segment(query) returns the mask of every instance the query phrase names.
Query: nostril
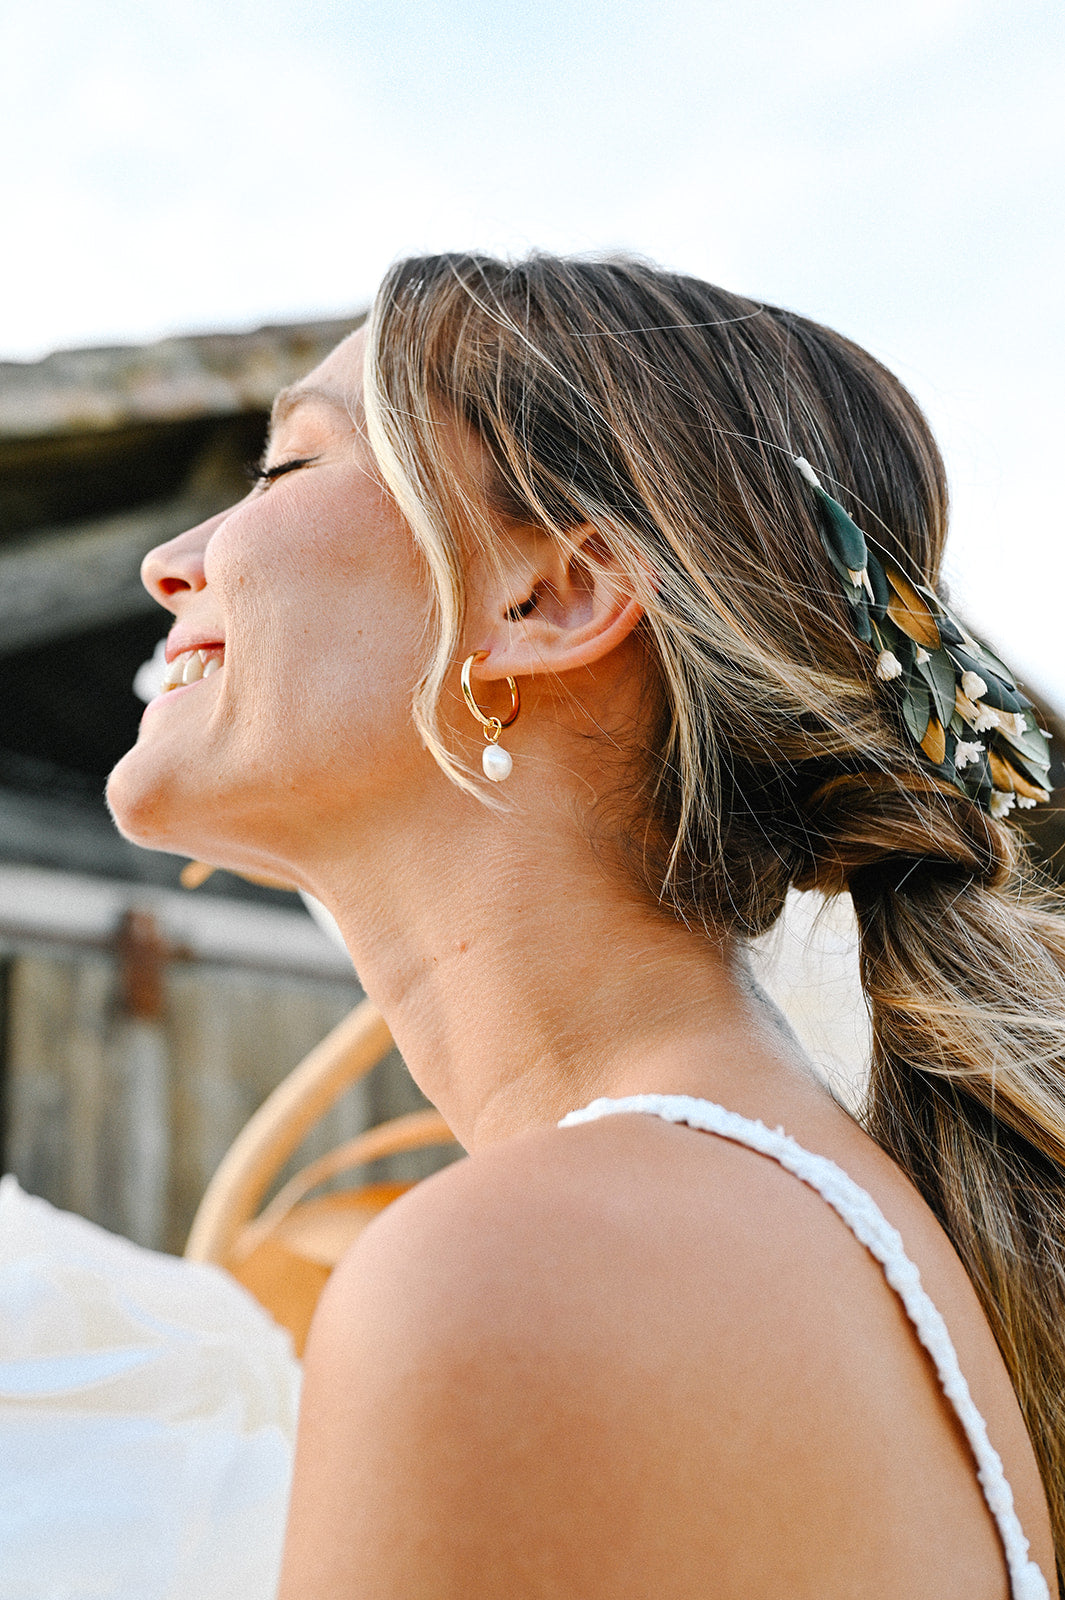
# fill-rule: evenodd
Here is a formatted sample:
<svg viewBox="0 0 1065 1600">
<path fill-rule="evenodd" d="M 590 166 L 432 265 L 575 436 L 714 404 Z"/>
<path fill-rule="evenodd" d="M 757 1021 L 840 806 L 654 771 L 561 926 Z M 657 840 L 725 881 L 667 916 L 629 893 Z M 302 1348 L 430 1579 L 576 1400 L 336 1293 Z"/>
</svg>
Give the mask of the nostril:
<svg viewBox="0 0 1065 1600">
<path fill-rule="evenodd" d="M 143 584 L 161 604 L 171 609 L 173 602 L 205 588 L 204 557 L 212 534 L 228 513 L 222 512 L 149 551 L 140 566 Z"/>
</svg>

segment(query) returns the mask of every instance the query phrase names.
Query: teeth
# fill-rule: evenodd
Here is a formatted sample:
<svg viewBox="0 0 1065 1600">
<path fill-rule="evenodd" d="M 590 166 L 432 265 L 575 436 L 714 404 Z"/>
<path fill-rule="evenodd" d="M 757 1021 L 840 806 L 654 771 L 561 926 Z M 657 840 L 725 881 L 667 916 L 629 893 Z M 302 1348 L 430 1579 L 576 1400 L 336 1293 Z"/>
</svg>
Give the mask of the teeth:
<svg viewBox="0 0 1065 1600">
<path fill-rule="evenodd" d="M 179 653 L 166 667 L 161 683 L 163 692 L 182 685 L 191 684 L 218 671 L 223 663 L 218 651 L 193 650 Z"/>
</svg>

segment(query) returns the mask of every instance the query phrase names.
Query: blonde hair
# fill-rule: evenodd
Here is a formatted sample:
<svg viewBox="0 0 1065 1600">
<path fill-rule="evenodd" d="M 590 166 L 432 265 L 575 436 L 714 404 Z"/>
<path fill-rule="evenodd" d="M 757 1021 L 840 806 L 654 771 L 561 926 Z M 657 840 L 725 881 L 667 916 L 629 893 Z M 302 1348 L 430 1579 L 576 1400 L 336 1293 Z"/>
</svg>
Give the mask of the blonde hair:
<svg viewBox="0 0 1065 1600">
<path fill-rule="evenodd" d="M 798 316 L 629 259 L 563 259 L 540 255 L 512 264 L 480 256 L 450 255 L 402 261 L 384 281 L 372 314 L 367 360 L 367 427 L 381 470 L 426 557 L 435 590 L 436 640 L 414 710 L 427 746 L 458 783 L 475 784 L 441 737 L 436 705 L 460 644 L 466 540 L 490 542 L 502 516 L 544 528 L 562 540 L 589 523 L 609 543 L 646 607 L 641 626 L 658 678 L 655 722 L 645 749 L 634 753 L 630 867 L 676 914 L 697 925 L 755 936 L 776 921 L 790 886 L 852 893 L 874 1036 L 866 1126 L 918 1185 L 960 1252 L 999 1342 L 1040 1462 L 1062 1568 L 1065 1542 L 1065 923 L 1053 891 L 1032 881 L 1018 837 L 924 767 L 853 625 L 820 543 L 814 503 L 791 458 L 803 455 L 849 512 L 905 570 L 935 585 L 946 531 L 946 490 L 941 460 L 916 402 L 882 366 L 845 338 Z M 472 427 L 486 451 L 492 479 L 479 491 L 454 469 L 454 421 Z"/>
</svg>

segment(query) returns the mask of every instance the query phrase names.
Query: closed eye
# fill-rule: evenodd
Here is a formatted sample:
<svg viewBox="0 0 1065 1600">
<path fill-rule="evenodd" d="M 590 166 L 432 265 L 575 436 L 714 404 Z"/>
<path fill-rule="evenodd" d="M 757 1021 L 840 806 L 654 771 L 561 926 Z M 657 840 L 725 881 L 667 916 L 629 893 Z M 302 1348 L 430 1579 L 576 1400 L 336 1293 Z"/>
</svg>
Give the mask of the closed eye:
<svg viewBox="0 0 1065 1600">
<path fill-rule="evenodd" d="M 294 458 L 267 468 L 260 463 L 249 463 L 246 468 L 247 474 L 255 485 L 268 486 L 278 478 L 301 467 L 311 464 L 319 458 Z"/>
</svg>

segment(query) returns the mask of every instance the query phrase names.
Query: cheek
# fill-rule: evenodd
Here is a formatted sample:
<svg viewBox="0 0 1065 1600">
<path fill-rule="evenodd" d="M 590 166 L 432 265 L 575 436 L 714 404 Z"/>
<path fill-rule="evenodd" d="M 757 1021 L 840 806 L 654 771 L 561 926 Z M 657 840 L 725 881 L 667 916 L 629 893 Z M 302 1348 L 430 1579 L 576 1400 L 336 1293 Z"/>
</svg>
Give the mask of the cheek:
<svg viewBox="0 0 1065 1600">
<path fill-rule="evenodd" d="M 427 657 L 429 590 L 424 568 L 404 528 L 360 525 L 357 538 L 321 515 L 278 518 L 265 538 L 263 525 L 233 516 L 212 542 L 208 575 L 226 636 L 226 663 L 209 716 L 201 716 L 192 697 L 171 712 L 121 764 L 111 783 L 120 826 L 138 842 L 229 861 L 228 850 L 299 849 L 307 829 L 349 828 L 365 807 L 394 809 L 439 781 L 438 771 L 423 748 L 411 717 L 412 698 Z"/>
<path fill-rule="evenodd" d="M 220 599 L 226 619 L 227 666 L 231 669 L 226 702 L 251 746 L 269 730 L 267 742 L 276 752 L 279 741 L 287 753 L 286 765 L 347 764 L 358 752 L 414 738 L 409 715 L 414 689 L 423 668 L 430 604 L 426 570 L 404 526 L 377 495 L 345 517 L 308 497 L 279 508 L 268 541 L 259 527 L 233 517 L 213 540 L 207 577 Z"/>
</svg>

